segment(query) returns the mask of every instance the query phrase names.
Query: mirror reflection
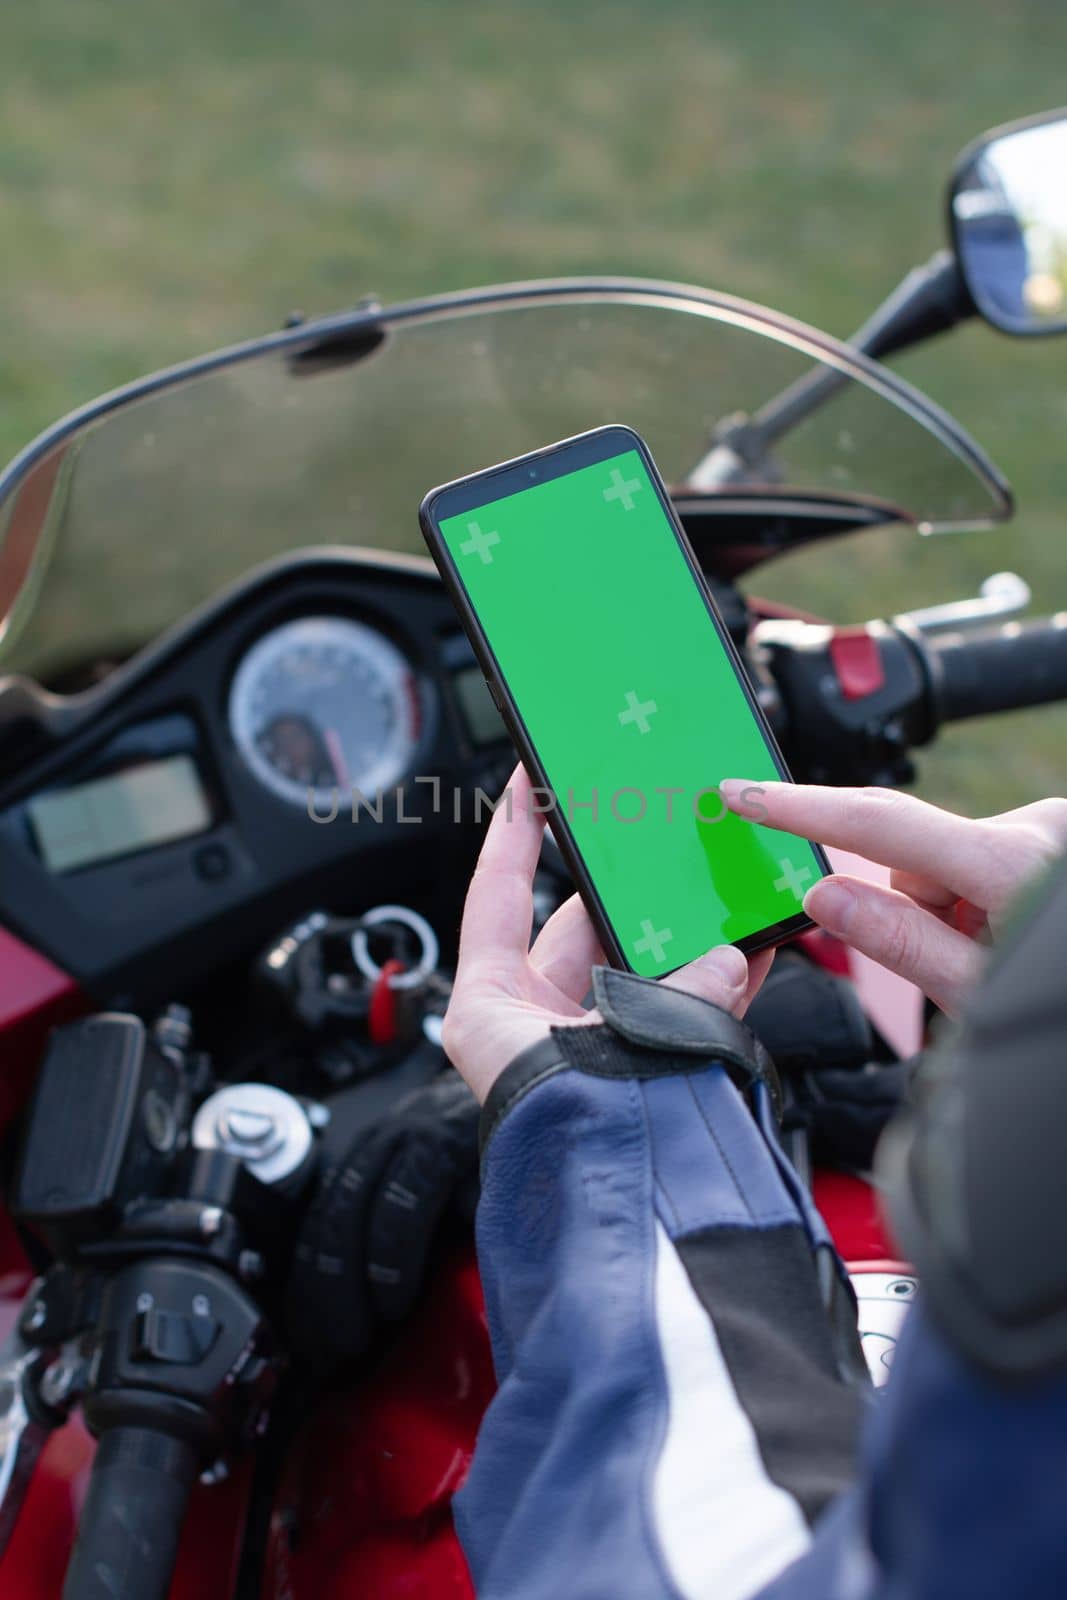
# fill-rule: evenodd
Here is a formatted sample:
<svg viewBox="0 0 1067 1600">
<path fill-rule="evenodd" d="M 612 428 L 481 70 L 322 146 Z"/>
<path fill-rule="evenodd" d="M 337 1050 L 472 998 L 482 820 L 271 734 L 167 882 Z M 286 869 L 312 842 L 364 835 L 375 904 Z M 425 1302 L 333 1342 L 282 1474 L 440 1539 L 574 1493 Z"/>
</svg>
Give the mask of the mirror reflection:
<svg viewBox="0 0 1067 1600">
<path fill-rule="evenodd" d="M 1059 332 L 1067 327 L 1067 120 L 1060 117 L 997 135 L 975 153 L 957 178 L 951 197 L 959 263 L 978 311 L 994 325 L 1010 333 Z"/>
</svg>

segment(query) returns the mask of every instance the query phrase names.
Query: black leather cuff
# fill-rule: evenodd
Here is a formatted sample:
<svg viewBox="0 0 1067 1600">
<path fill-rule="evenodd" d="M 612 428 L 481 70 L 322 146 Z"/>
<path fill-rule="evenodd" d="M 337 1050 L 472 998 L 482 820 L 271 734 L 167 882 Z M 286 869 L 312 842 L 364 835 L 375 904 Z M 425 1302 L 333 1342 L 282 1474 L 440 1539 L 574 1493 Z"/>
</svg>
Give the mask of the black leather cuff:
<svg viewBox="0 0 1067 1600">
<path fill-rule="evenodd" d="M 482 1107 L 479 1126 L 479 1148 L 483 1157 L 493 1132 L 514 1105 L 540 1083 L 569 1066 L 559 1048 L 555 1035 L 565 1030 L 553 1029 L 551 1035 L 524 1049 L 513 1059 L 494 1083 Z"/>
<path fill-rule="evenodd" d="M 646 1079 L 702 1070 L 710 1061 L 721 1062 L 742 1092 L 749 1093 L 757 1081 L 766 1085 L 776 1116 L 781 1112 L 781 1088 L 774 1065 L 765 1048 L 745 1024 L 709 1001 L 653 980 L 605 967 L 593 969 L 593 992 L 603 1023 L 552 1028 L 550 1036 L 520 1052 L 498 1078 L 485 1102 L 480 1120 L 480 1144 L 483 1155 L 493 1131 L 511 1108 L 532 1089 L 555 1073 L 570 1069 L 601 1077 Z"/>
</svg>

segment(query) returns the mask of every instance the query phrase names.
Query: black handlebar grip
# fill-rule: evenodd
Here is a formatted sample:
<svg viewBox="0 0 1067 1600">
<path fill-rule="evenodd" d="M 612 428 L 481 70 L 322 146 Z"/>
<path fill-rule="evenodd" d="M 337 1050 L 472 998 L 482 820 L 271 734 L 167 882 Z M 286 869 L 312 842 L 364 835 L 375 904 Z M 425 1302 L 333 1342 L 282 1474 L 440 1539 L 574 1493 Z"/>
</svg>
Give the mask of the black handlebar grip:
<svg viewBox="0 0 1067 1600">
<path fill-rule="evenodd" d="M 1067 613 L 1055 618 L 1024 625 L 1009 623 L 994 631 L 975 635 L 962 634 L 924 640 L 934 671 L 934 683 L 939 721 L 954 721 L 1067 699 Z"/>
<path fill-rule="evenodd" d="M 167 1600 L 188 1499 L 198 1471 L 199 1459 L 195 1446 L 150 1429 L 127 1426 L 108 1429 L 102 1435 L 92 1467 L 89 1488 L 63 1590 L 63 1600 Z"/>
</svg>

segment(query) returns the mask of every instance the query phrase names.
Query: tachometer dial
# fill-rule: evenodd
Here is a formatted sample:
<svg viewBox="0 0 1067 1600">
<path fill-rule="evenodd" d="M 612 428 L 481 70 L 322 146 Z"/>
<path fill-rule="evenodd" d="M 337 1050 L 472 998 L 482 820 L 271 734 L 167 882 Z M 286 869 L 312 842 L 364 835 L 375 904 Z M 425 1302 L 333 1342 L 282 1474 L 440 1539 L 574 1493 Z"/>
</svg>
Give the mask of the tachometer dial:
<svg viewBox="0 0 1067 1600">
<path fill-rule="evenodd" d="M 339 616 L 317 616 L 291 621 L 263 636 L 245 655 L 234 677 L 228 706 L 232 737 L 249 767 L 267 787 L 294 804 L 328 809 L 339 790 L 343 809 L 350 788 L 369 798 L 395 784 L 411 765 L 420 726 L 417 685 L 408 662 L 390 640 L 366 625 Z"/>
</svg>

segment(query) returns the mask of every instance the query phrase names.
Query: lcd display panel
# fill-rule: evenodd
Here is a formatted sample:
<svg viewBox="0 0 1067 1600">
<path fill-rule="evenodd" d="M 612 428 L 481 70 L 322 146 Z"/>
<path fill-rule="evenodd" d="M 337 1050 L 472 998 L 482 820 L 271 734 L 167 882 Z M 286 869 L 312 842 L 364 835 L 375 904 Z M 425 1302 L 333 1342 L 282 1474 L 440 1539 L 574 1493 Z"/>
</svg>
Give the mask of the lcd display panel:
<svg viewBox="0 0 1067 1600">
<path fill-rule="evenodd" d="M 211 826 L 211 808 L 194 760 L 187 753 L 156 759 L 59 791 L 39 795 L 27 803 L 27 810 L 41 856 L 50 871 L 64 873 L 194 835 Z"/>
</svg>

